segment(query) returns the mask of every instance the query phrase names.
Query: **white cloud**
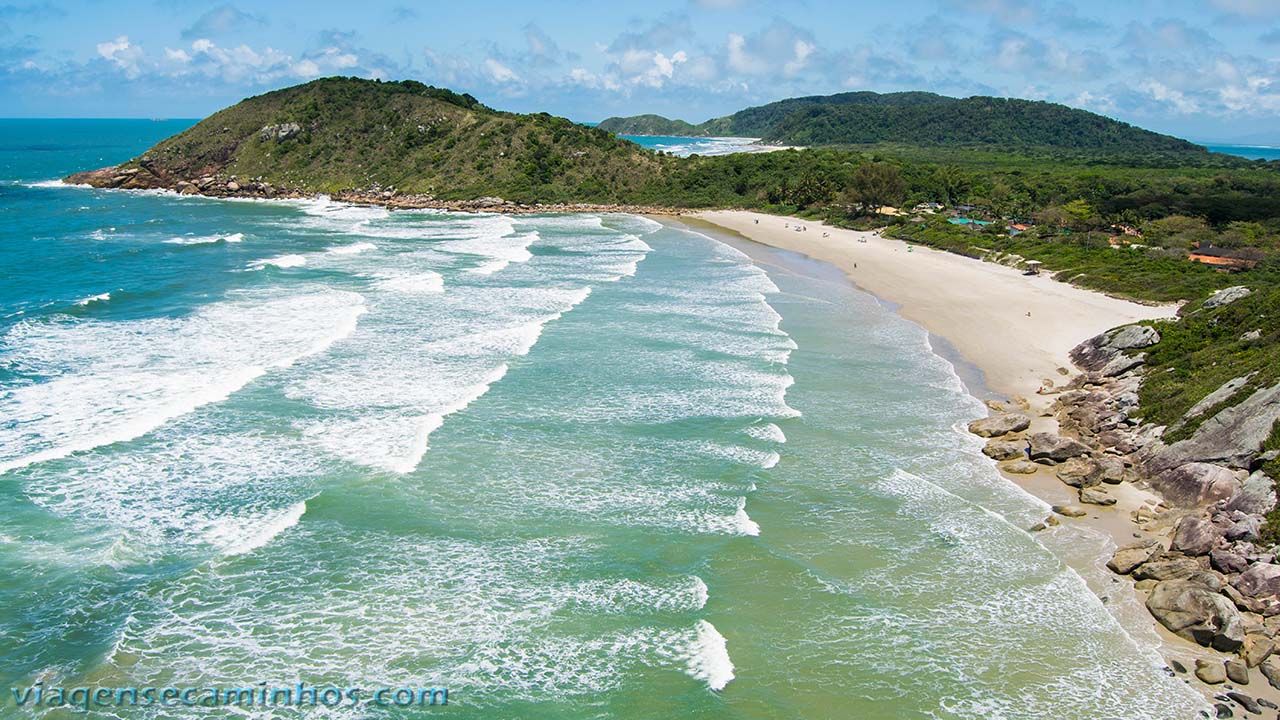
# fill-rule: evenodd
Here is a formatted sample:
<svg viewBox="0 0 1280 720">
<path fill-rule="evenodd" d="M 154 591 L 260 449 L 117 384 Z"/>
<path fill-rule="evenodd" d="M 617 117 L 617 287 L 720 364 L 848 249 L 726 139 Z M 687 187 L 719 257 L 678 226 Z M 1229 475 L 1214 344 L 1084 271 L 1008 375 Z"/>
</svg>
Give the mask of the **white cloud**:
<svg viewBox="0 0 1280 720">
<path fill-rule="evenodd" d="M 1200 109 L 1198 103 L 1193 99 L 1185 95 L 1182 91 L 1171 88 L 1158 81 L 1148 80 L 1139 85 L 1138 89 L 1157 101 L 1171 107 L 1176 111 L 1184 114 L 1197 113 Z"/>
<path fill-rule="evenodd" d="M 115 40 L 103 42 L 96 45 L 97 52 L 100 57 L 112 63 L 124 72 L 127 78 L 133 79 L 139 76 L 141 72 L 139 65 L 144 56 L 144 50 L 139 46 L 133 45 L 126 36 L 119 36 Z"/>
<path fill-rule="evenodd" d="M 484 66 L 489 78 L 495 82 L 502 84 L 519 82 L 520 78 L 512 69 L 497 60 L 493 58 L 486 58 L 484 62 Z"/>
</svg>

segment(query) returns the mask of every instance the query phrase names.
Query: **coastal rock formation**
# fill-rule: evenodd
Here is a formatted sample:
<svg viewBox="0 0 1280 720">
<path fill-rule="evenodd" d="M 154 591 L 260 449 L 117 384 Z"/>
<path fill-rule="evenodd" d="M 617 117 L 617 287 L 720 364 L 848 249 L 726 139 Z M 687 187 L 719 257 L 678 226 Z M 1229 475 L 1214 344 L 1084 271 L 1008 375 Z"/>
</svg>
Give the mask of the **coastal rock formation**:
<svg viewBox="0 0 1280 720">
<path fill-rule="evenodd" d="M 1079 488 L 1093 487 L 1102 483 L 1102 471 L 1098 464 L 1092 460 L 1084 457 L 1076 457 L 1070 459 L 1058 466 L 1056 474 L 1061 481 L 1068 485 Z"/>
<path fill-rule="evenodd" d="M 1195 674 L 1201 681 L 1207 684 L 1221 684 L 1227 681 L 1227 677 L 1224 663 L 1217 661 L 1199 657 L 1196 661 Z"/>
<path fill-rule="evenodd" d="M 1159 542 L 1153 539 L 1149 539 L 1127 545 L 1117 549 L 1107 567 L 1118 574 L 1127 575 L 1139 566 L 1151 560 L 1161 548 Z"/>
<path fill-rule="evenodd" d="M 998 461 L 1010 460 L 1026 457 L 1026 445 L 1025 441 L 1013 441 L 993 439 L 983 448 L 982 452 L 989 457 Z"/>
<path fill-rule="evenodd" d="M 1251 293 L 1250 288 L 1243 286 L 1233 286 L 1219 290 L 1214 293 L 1202 304 L 1202 308 L 1208 310 L 1224 306 L 1243 298 Z"/>
<path fill-rule="evenodd" d="M 1014 413 L 1007 413 L 994 415 L 971 422 L 968 427 L 969 432 L 984 437 L 996 437 L 1015 432 L 1020 432 L 1030 427 L 1030 418 L 1025 415 Z"/>
<path fill-rule="evenodd" d="M 1070 358 L 1077 365 L 1086 370 L 1104 377 L 1118 376 L 1142 364 L 1143 354 L 1129 355 L 1128 351 L 1149 347 L 1159 342 L 1161 336 L 1153 327 L 1141 325 L 1130 325 L 1103 333 L 1082 343 L 1071 351 Z"/>
<path fill-rule="evenodd" d="M 1235 468 L 1249 468 L 1262 449 L 1280 416 L 1280 383 L 1260 389 L 1238 404 L 1226 408 L 1204 421 L 1190 437 L 1154 451 L 1146 463 L 1152 470 L 1157 472 L 1191 462 L 1219 463 Z"/>
<path fill-rule="evenodd" d="M 1223 509 L 1228 512 L 1241 512 L 1254 515 L 1263 515 L 1275 507 L 1277 500 L 1273 480 L 1260 471 L 1256 471 L 1245 480 L 1242 487 L 1228 500 Z"/>
<path fill-rule="evenodd" d="M 1089 453 L 1088 447 L 1076 440 L 1050 433 L 1035 433 L 1029 437 L 1029 455 L 1031 460 L 1048 464 L 1055 464 Z"/>
<path fill-rule="evenodd" d="M 1036 473 L 1040 466 L 1030 460 L 1022 459 L 1006 463 L 1001 465 L 1001 469 L 1007 472 L 1015 474 L 1031 474 Z"/>
<path fill-rule="evenodd" d="M 1273 597 L 1280 593 L 1280 565 L 1265 563 L 1255 563 L 1246 570 L 1231 584 L 1246 597 L 1253 598 L 1262 598 Z"/>
<path fill-rule="evenodd" d="M 1079 497 L 1082 503 L 1103 506 L 1111 506 L 1116 504 L 1117 500 L 1103 491 L 1088 487 L 1082 487 L 1079 491 Z"/>
<path fill-rule="evenodd" d="M 1189 515 L 1179 522 L 1173 536 L 1171 546 L 1172 550 L 1193 556 L 1207 555 L 1216 546 L 1223 536 L 1222 531 L 1206 517 L 1195 515 Z"/>
<path fill-rule="evenodd" d="M 1232 652 L 1242 647 L 1244 639 L 1243 621 L 1234 604 L 1217 592 L 1200 583 L 1184 580 L 1170 580 L 1157 584 L 1146 601 L 1147 607 L 1154 617 L 1173 633 L 1202 645 L 1226 652 Z"/>
<path fill-rule="evenodd" d="M 1233 472 L 1221 466 L 1200 462 L 1190 462 L 1160 473 L 1151 480 L 1152 487 L 1161 493 L 1169 501 L 1179 506 L 1193 507 L 1228 498 L 1238 489 L 1239 485 Z"/>
</svg>

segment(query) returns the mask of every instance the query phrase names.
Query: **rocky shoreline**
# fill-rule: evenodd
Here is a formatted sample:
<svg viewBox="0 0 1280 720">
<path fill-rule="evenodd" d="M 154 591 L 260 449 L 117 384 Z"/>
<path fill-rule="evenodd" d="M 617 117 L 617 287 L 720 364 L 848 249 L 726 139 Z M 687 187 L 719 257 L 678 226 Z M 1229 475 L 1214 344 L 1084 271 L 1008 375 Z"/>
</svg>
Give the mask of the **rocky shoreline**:
<svg viewBox="0 0 1280 720">
<path fill-rule="evenodd" d="M 1262 449 L 1280 415 L 1280 386 L 1261 389 L 1236 405 L 1220 406 L 1247 378 L 1233 380 L 1192 408 L 1180 422 L 1203 419 L 1193 433 L 1177 442 L 1165 442 L 1165 427 L 1143 423 L 1138 391 L 1145 373 L 1143 350 L 1160 342 L 1159 331 L 1146 325 L 1128 325 L 1091 338 L 1072 350 L 1071 359 L 1080 372 L 1058 389 L 1046 379 L 1044 416 L 1057 420 L 1057 432 L 1037 432 L 1027 402 L 991 403 L 993 415 L 970 423 L 970 431 L 989 440 L 983 451 L 1012 476 L 1049 471 L 1078 497 L 1078 503 L 1053 505 L 1053 514 L 1030 530 L 1041 531 L 1060 523 L 1059 517 L 1077 518 L 1116 504 L 1120 484 L 1155 494 L 1128 513 L 1134 542 L 1120 546 L 1106 566 L 1114 573 L 1129 578 L 1152 616 L 1168 634 L 1198 646 L 1193 669 L 1172 658 L 1167 671 L 1196 678 L 1211 699 L 1218 718 L 1277 710 L 1280 686 L 1280 548 L 1263 540 L 1266 515 L 1276 504 L 1274 481 L 1260 468 L 1276 455 Z M 1248 291 L 1229 287 L 1206 301 L 1205 307 L 1221 307 Z M 1251 694 L 1239 690 L 1253 681 Z"/>
<path fill-rule="evenodd" d="M 381 206 L 390 209 L 431 209 L 462 212 L 487 212 L 509 214 L 567 213 L 618 213 L 679 216 L 684 210 L 672 207 L 587 203 L 524 204 L 496 197 L 485 197 L 468 200 L 443 200 L 427 194 L 402 193 L 393 188 L 378 187 L 343 190 L 328 194 L 275 185 L 260 180 L 210 174 L 187 178 L 172 177 L 143 157 L 136 167 L 116 166 L 73 174 L 63 179 L 64 183 L 111 189 L 166 190 L 181 194 L 218 198 L 255 199 L 306 199 L 327 196 L 334 200 L 353 204 Z"/>
</svg>

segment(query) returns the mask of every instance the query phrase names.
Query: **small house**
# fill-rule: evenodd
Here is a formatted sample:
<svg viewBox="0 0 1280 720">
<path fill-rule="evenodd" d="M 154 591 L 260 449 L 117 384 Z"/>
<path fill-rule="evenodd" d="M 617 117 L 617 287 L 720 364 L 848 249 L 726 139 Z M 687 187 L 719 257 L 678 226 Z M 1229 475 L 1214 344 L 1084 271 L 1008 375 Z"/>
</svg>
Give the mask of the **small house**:
<svg viewBox="0 0 1280 720">
<path fill-rule="evenodd" d="M 1220 272 L 1236 272 L 1254 268 L 1258 264 L 1257 260 L 1237 256 L 1230 250 L 1219 248 L 1202 246 L 1189 253 L 1188 260 L 1211 266 Z"/>
</svg>

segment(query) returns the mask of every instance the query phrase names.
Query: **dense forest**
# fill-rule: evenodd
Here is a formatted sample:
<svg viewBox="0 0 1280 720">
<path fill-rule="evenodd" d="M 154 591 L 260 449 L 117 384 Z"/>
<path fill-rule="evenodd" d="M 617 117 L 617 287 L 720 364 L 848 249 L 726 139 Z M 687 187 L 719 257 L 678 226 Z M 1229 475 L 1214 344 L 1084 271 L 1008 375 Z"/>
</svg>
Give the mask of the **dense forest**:
<svg viewBox="0 0 1280 720">
<path fill-rule="evenodd" d="M 599 124 L 600 128 L 624 135 L 734 136 L 760 138 L 774 144 L 811 146 L 864 145 L 886 143 L 926 145 L 1065 148 L 1088 149 L 1095 152 L 1207 154 L 1204 148 L 1180 139 L 1148 131 L 1094 113 L 1046 102 L 986 97 L 959 99 L 923 92 L 880 93 L 852 92 L 833 95 L 793 98 L 746 109 L 696 125 L 652 115 L 608 119 Z"/>
</svg>

